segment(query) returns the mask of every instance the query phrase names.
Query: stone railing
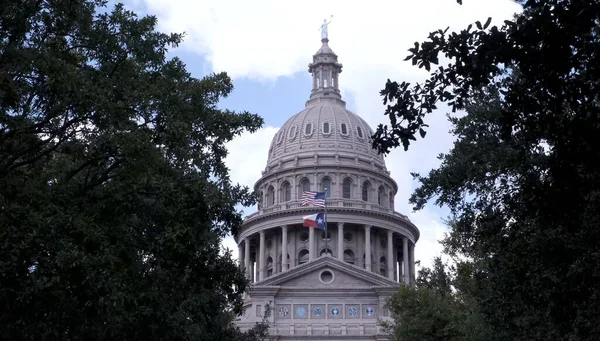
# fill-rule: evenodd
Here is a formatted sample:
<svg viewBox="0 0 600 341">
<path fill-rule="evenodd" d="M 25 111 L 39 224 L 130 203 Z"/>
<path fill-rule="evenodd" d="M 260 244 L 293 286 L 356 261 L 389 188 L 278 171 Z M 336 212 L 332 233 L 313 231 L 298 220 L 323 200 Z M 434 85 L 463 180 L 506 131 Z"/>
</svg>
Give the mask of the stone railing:
<svg viewBox="0 0 600 341">
<path fill-rule="evenodd" d="M 359 200 L 336 198 L 332 198 L 327 200 L 326 204 L 327 208 L 351 208 L 372 210 L 397 216 L 407 219 L 409 218 L 405 215 L 401 214 L 389 208 L 376 204 Z M 275 212 L 305 208 L 309 207 L 301 205 L 301 200 L 294 200 L 283 203 L 277 203 L 268 207 L 262 208 L 246 217 L 245 220 L 250 219 L 260 215 Z"/>
</svg>

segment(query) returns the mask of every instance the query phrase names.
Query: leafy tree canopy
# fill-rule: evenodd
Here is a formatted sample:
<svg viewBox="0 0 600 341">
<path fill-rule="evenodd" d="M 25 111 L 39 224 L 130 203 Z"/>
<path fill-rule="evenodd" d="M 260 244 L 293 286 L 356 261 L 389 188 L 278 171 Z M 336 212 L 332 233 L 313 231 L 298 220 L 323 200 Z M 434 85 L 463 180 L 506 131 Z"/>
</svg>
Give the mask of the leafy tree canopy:
<svg viewBox="0 0 600 341">
<path fill-rule="evenodd" d="M 417 279 L 416 286 L 404 286 L 390 298 L 386 306 L 390 311 L 394 321 L 383 322 L 382 326 L 388 331 L 395 341 L 482 341 L 487 339 L 484 327 L 476 302 L 470 298 L 468 291 L 463 291 L 463 283 L 470 281 L 468 274 L 464 271 L 457 272 L 462 276 L 462 280 L 456 279 L 457 269 L 447 267 L 439 257 L 434 259 L 433 268 L 422 268 Z"/>
<path fill-rule="evenodd" d="M 417 210 L 434 197 L 437 204 L 449 206 L 455 219 L 445 246 L 450 254 L 464 256 L 473 262 L 474 292 L 487 325 L 493 328 L 490 340 L 591 340 L 600 338 L 600 325 L 596 322 L 600 312 L 600 228 L 600 128 L 599 82 L 600 71 L 600 7 L 596 1 L 522 0 L 523 12 L 499 27 L 489 26 L 490 20 L 453 33 L 442 30 L 431 33 L 427 41 L 412 48 L 409 60 L 432 73 L 426 83 L 413 85 L 388 81 L 382 93 L 390 122 L 379 126 L 374 136 L 374 146 L 384 153 L 402 144 L 406 150 L 418 132 L 424 138 L 427 118 L 439 102 L 448 103 L 453 110 L 466 110 L 465 117 L 452 116 L 453 132 L 457 138 L 449 154 L 441 156 L 441 165 L 426 176 L 415 175 L 421 184 L 410 198 Z M 438 65 L 441 57 L 449 58 L 449 65 Z"/>
<path fill-rule="evenodd" d="M 139 18 L 119 4 L 107 12 L 105 0 L 5 0 L 0 7 L 0 256 L 0 335 L 6 340 L 212 340 L 252 339 L 263 332 L 242 335 L 231 323 L 242 308 L 242 295 L 248 283 L 229 254 L 220 253 L 220 240 L 226 233 L 235 232 L 242 220 L 234 205 L 249 205 L 255 201 L 248 189 L 231 183 L 225 163 L 226 143 L 245 130 L 254 131 L 262 125 L 262 118 L 246 112 L 240 113 L 217 109 L 217 102 L 233 90 L 227 74 L 214 74 L 198 80 L 190 76 L 181 60 L 165 58 L 167 50 L 180 44 L 182 35 L 157 33 L 155 17 Z"/>
</svg>

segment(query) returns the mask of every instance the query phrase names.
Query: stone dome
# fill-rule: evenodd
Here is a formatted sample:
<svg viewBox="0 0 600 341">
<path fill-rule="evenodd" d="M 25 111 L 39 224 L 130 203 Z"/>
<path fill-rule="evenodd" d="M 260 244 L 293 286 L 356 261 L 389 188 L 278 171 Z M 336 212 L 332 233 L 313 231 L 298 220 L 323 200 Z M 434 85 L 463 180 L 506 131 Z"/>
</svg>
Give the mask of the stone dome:
<svg viewBox="0 0 600 341">
<path fill-rule="evenodd" d="M 305 109 L 288 119 L 273 139 L 269 151 L 267 168 L 271 168 L 288 160 L 296 158 L 304 158 L 315 153 L 332 157 L 343 156 L 349 156 L 358 157 L 380 169 L 386 170 L 383 156 L 371 147 L 371 137 L 373 132 L 367 123 L 361 118 L 346 108 L 346 104 L 342 99 L 339 89 L 338 76 L 342 69 L 342 64 L 338 63 L 338 57 L 328 45 L 328 39 L 322 39 L 322 45 L 313 57 L 313 62 L 309 64 L 309 71 L 312 75 L 313 82 L 310 98 L 307 102 Z"/>
<path fill-rule="evenodd" d="M 385 168 L 384 157 L 371 147 L 371 137 L 373 132 L 367 123 L 360 117 L 349 110 L 342 104 L 336 101 L 329 101 L 325 100 L 310 104 L 302 111 L 288 119 L 274 137 L 270 146 L 267 166 L 272 167 L 281 161 L 298 156 L 302 158 L 315 152 L 337 154 L 351 154 L 374 161 L 380 168 Z"/>
</svg>

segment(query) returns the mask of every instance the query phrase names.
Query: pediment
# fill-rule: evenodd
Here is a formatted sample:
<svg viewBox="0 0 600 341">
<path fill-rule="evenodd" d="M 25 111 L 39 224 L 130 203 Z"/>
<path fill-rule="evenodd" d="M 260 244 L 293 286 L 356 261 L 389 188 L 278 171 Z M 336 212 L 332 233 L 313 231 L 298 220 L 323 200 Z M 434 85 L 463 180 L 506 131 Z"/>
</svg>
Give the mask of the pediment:
<svg viewBox="0 0 600 341">
<path fill-rule="evenodd" d="M 279 273 L 255 284 L 255 286 L 274 286 L 291 288 L 295 287 L 300 288 L 328 288 L 332 289 L 347 288 L 382 287 L 396 287 L 401 284 L 361 268 L 341 261 L 328 255 L 324 255 L 316 259 L 301 265 L 282 273 Z"/>
</svg>

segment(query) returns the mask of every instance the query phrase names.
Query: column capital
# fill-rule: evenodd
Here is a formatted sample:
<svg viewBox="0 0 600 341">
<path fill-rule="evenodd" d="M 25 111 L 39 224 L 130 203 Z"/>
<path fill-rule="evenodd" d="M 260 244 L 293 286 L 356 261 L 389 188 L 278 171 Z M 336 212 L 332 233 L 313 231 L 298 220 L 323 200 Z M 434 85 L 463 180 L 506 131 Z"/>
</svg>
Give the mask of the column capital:
<svg viewBox="0 0 600 341">
<path fill-rule="evenodd" d="M 281 226 L 282 230 L 287 230 L 288 226 L 289 225 L 283 225 Z"/>
<path fill-rule="evenodd" d="M 364 227 L 365 229 L 369 229 L 373 226 L 371 225 L 365 224 Z"/>
<path fill-rule="evenodd" d="M 346 222 L 339 222 L 337 223 L 338 227 L 343 227 L 345 223 Z"/>
</svg>

